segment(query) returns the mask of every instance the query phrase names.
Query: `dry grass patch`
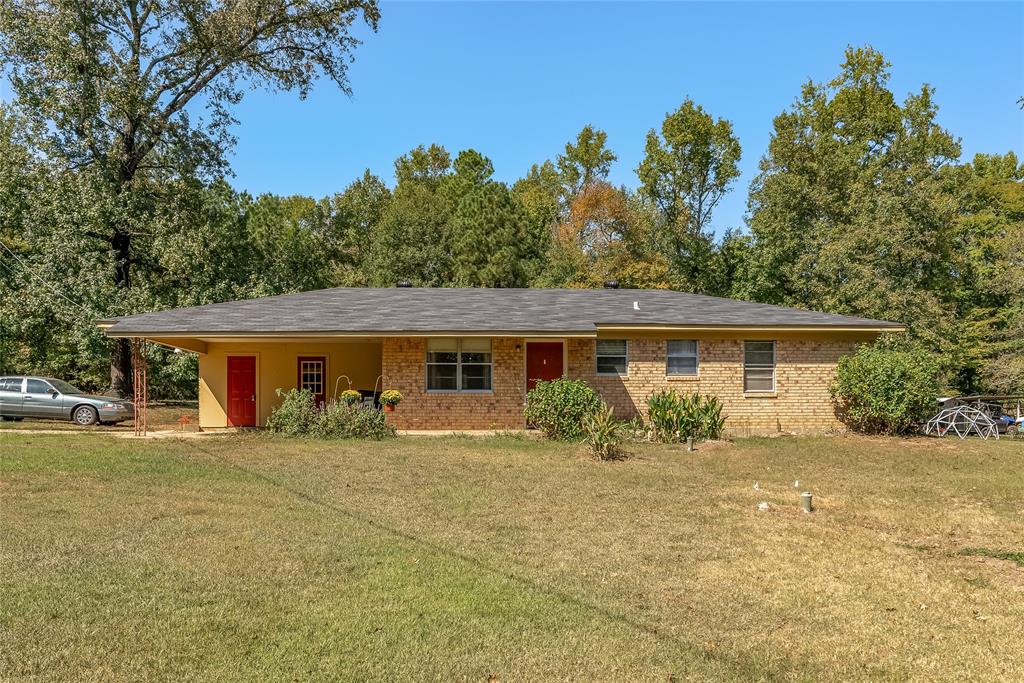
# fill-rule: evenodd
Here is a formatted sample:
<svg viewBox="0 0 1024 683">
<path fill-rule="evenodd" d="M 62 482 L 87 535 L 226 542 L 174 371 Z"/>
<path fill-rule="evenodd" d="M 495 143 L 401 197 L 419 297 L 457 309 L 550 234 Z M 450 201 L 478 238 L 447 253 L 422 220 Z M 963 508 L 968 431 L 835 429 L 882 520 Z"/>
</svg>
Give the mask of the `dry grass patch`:
<svg viewBox="0 0 1024 683">
<path fill-rule="evenodd" d="M 384 443 L 291 441 L 252 435 L 186 442 L 124 443 L 100 436 L 2 436 L 3 603 L 11 606 L 0 622 L 0 669 L 40 680 L 168 677 L 417 679 L 524 680 L 766 679 L 1014 679 L 1024 675 L 1018 640 L 1024 613 L 1023 569 L 1012 561 L 961 554 L 967 548 L 1017 554 L 1024 534 L 1024 451 L 1018 443 L 843 438 L 750 439 L 698 448 L 634 445 L 626 462 L 599 463 L 580 457 L 575 448 L 525 438 L 406 438 Z M 816 514 L 799 513 L 799 492 L 814 491 Z"/>
</svg>

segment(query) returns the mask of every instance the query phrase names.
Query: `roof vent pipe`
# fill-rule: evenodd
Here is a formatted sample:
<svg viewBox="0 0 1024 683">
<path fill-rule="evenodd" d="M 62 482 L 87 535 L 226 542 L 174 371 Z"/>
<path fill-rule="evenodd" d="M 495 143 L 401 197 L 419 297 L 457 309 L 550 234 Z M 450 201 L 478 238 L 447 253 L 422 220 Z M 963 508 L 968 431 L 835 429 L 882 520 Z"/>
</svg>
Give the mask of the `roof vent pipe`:
<svg viewBox="0 0 1024 683">
<path fill-rule="evenodd" d="M 399 288 L 411 288 L 412 284 L 407 280 L 403 280 L 398 282 L 397 282 L 396 286 Z"/>
<path fill-rule="evenodd" d="M 619 282 L 616 280 L 608 280 L 604 282 L 604 289 L 619 289 Z"/>
</svg>

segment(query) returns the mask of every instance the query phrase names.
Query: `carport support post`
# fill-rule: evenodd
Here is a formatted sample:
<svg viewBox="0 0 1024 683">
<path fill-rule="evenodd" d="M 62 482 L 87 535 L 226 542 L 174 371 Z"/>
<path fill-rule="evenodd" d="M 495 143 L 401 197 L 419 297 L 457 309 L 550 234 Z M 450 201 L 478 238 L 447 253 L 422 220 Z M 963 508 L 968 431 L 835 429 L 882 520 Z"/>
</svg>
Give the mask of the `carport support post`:
<svg viewBox="0 0 1024 683">
<path fill-rule="evenodd" d="M 146 358 L 146 341 L 141 338 L 132 338 L 132 352 L 133 386 L 134 392 L 133 401 L 135 417 L 134 422 L 134 432 L 136 436 L 146 436 L 148 429 L 148 417 L 147 413 L 148 401 L 147 367 Z"/>
</svg>

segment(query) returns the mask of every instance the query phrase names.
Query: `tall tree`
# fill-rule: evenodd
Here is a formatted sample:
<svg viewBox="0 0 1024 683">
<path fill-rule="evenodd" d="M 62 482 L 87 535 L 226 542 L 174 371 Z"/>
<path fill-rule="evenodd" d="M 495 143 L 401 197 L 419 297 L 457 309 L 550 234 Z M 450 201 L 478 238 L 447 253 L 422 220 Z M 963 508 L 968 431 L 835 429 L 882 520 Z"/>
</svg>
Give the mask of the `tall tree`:
<svg viewBox="0 0 1024 683">
<path fill-rule="evenodd" d="M 740 173 L 738 166 L 742 150 L 729 121 L 720 118 L 716 120 L 699 105 L 688 99 L 674 112 L 667 114 L 661 126 L 661 135 L 652 129 L 647 136 L 644 158 L 637 170 L 642 192 L 657 204 L 669 225 L 678 226 L 696 237 L 705 232 L 714 209 Z"/>
<path fill-rule="evenodd" d="M 376 286 L 392 286 L 397 282 L 406 280 L 418 286 L 442 286 L 450 281 L 452 270 L 451 249 L 448 237 L 448 222 L 454 208 L 452 196 L 445 192 L 445 185 L 451 177 L 452 165 L 450 154 L 440 145 L 419 146 L 395 161 L 396 184 L 391 200 L 371 236 L 370 251 L 366 262 L 367 280 Z"/>
<path fill-rule="evenodd" d="M 546 161 L 541 164 L 532 166 L 526 176 L 518 180 L 512 188 L 517 197 L 522 203 L 533 224 L 548 227 L 553 226 L 559 215 L 559 199 L 561 195 L 561 182 L 559 173 L 551 161 Z"/>
<path fill-rule="evenodd" d="M 380 222 L 392 199 L 392 194 L 383 181 L 367 169 L 361 177 L 349 185 L 343 192 L 336 195 L 329 201 L 333 236 L 337 243 L 336 258 L 333 268 L 332 283 L 336 285 L 359 286 L 369 284 L 365 265 L 369 256 L 373 231 Z"/>
<path fill-rule="evenodd" d="M 570 203 L 585 186 L 597 181 L 602 181 L 607 178 L 611 165 L 618 157 L 606 147 L 607 135 L 603 130 L 597 129 L 588 123 L 578 134 L 575 141 L 566 143 L 564 153 L 557 157 L 556 163 L 563 188 L 562 193 L 563 202 Z"/>
<path fill-rule="evenodd" d="M 807 83 L 792 108 L 775 117 L 774 131 L 758 177 L 753 182 L 749 201 L 753 244 L 745 294 L 755 300 L 907 322 L 915 333 L 928 337 L 935 348 L 944 344 L 950 360 L 957 352 L 951 294 L 954 289 L 951 253 L 956 203 L 947 190 L 946 169 L 960 154 L 959 142 L 937 124 L 933 90 L 926 85 L 899 104 L 888 87 L 890 64 L 874 48 L 848 48 L 838 76 L 826 84 Z"/>
<path fill-rule="evenodd" d="M 713 211 L 740 173 L 738 165 L 741 155 L 741 147 L 730 122 L 724 119 L 715 119 L 700 106 L 688 98 L 677 110 L 666 115 L 659 133 L 654 130 L 648 132 L 644 158 L 637 169 L 641 193 L 654 203 L 660 212 L 662 228 L 668 236 L 666 247 L 674 269 L 686 288 L 697 291 L 707 291 L 710 287 L 706 270 L 713 251 L 713 236 L 708 229 Z"/>
<path fill-rule="evenodd" d="M 674 285 L 667 261 L 656 245 L 649 207 L 643 199 L 623 188 L 617 188 L 606 182 L 598 181 L 585 186 L 571 205 L 565 218 L 557 225 L 547 253 L 547 263 L 534 282 L 540 286 L 599 287 L 604 281 L 612 279 L 627 287 L 652 288 L 668 288 Z"/>
<path fill-rule="evenodd" d="M 959 212 L 955 223 L 952 271 L 958 275 L 954 293 L 956 318 L 962 323 L 961 346 L 964 350 L 957 384 L 968 391 L 992 391 L 1011 394 L 1024 392 L 1024 301 L 1020 295 L 1024 290 L 1024 166 L 1012 152 L 1003 155 L 976 155 L 971 163 L 957 168 L 953 178 L 953 189 L 959 199 Z"/>
<path fill-rule="evenodd" d="M 453 280 L 456 285 L 474 287 L 525 287 L 542 252 L 541 233 L 531 222 L 523 206 L 505 184 L 493 181 L 486 181 L 463 196 L 454 213 L 450 227 L 455 269 Z"/>
<path fill-rule="evenodd" d="M 375 0 L 307 0 L 297 3 L 262 0 L 228 3 L 209 0 L 181 3 L 164 0 L 108 0 L 86 3 L 75 0 L 10 0 L 0 5 L 0 55 L 14 94 L 12 106 L 28 123 L 26 140 L 36 154 L 85 177 L 108 210 L 95 225 L 69 227 L 110 264 L 111 283 L 118 294 L 105 309 L 109 313 L 130 312 L 133 288 L 141 284 L 134 270 L 149 259 L 147 240 L 153 229 L 148 220 L 158 180 L 193 175 L 214 177 L 226 171 L 225 151 L 231 147 L 231 107 L 241 101 L 243 84 L 298 91 L 304 97 L 321 74 L 348 93 L 347 67 L 357 42 L 349 30 L 360 16 L 375 29 L 379 14 Z M 110 373 L 113 390 L 126 395 L 131 389 L 131 357 L 127 341 L 114 343 Z M 196 115 L 198 106 L 206 107 L 207 116 Z"/>
</svg>

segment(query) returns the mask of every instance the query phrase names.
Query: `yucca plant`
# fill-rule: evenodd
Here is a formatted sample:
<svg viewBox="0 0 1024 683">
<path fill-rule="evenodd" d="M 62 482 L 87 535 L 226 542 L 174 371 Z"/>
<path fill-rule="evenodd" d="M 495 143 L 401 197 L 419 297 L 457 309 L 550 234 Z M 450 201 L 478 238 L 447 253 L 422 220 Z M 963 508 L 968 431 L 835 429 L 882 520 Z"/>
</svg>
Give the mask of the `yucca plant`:
<svg viewBox="0 0 1024 683">
<path fill-rule="evenodd" d="M 591 453 L 600 460 L 604 461 L 622 458 L 623 454 L 621 447 L 622 437 L 622 424 L 615 418 L 613 408 L 603 403 L 598 409 L 585 417 L 583 422 L 584 432 L 584 441 Z"/>
<path fill-rule="evenodd" d="M 699 401 L 698 415 L 699 423 L 699 438 L 705 440 L 715 440 L 720 439 L 725 426 L 726 419 L 722 414 L 722 404 L 716 396 L 708 395 Z M 695 395 L 694 399 L 701 399 L 700 395 Z"/>
<path fill-rule="evenodd" d="M 648 416 L 654 438 L 659 441 L 669 443 L 682 443 L 690 440 L 719 439 L 724 428 L 725 418 L 721 415 L 722 405 L 716 396 L 704 396 L 697 394 L 681 396 L 673 390 L 667 390 L 650 395 L 648 399 Z"/>
</svg>

